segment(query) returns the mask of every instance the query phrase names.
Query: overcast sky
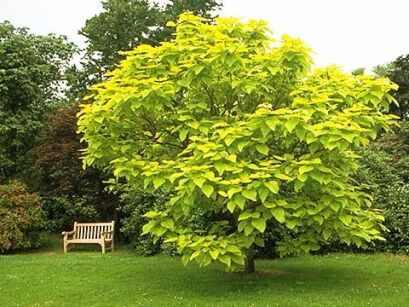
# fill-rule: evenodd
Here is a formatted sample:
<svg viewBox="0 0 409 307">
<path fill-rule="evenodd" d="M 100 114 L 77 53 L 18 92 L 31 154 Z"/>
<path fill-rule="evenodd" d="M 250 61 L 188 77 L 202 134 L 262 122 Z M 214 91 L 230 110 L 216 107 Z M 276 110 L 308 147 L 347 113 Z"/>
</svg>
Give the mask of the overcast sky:
<svg viewBox="0 0 409 307">
<path fill-rule="evenodd" d="M 348 71 L 358 67 L 365 67 L 369 69 L 378 64 L 383 64 L 393 60 L 400 55 L 409 53 L 409 0 L 403 0 L 265 0 L 223 0 L 224 7 L 220 15 L 267 20 L 276 36 L 280 36 L 283 32 L 302 39 L 316 51 L 314 58 L 317 65 L 338 64 Z M 83 44 L 83 39 L 76 33 L 84 24 L 86 19 L 100 12 L 102 8 L 99 0 L 0 0 L 0 21 L 9 20 L 15 25 L 29 27 L 33 33 L 41 34 L 54 33 L 67 35 L 69 39 L 78 44 Z"/>
</svg>

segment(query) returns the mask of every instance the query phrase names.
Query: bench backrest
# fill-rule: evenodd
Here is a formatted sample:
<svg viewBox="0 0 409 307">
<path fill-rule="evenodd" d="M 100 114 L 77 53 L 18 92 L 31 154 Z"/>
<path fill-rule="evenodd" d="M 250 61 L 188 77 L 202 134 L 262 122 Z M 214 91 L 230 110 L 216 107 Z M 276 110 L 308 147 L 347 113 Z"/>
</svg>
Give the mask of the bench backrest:
<svg viewBox="0 0 409 307">
<path fill-rule="evenodd" d="M 114 221 L 106 223 L 79 223 L 75 222 L 74 224 L 74 228 L 75 232 L 74 239 L 89 240 L 97 240 L 101 238 L 100 235 L 102 232 L 113 231 L 114 229 Z M 112 239 L 113 234 L 107 234 L 105 239 Z"/>
</svg>

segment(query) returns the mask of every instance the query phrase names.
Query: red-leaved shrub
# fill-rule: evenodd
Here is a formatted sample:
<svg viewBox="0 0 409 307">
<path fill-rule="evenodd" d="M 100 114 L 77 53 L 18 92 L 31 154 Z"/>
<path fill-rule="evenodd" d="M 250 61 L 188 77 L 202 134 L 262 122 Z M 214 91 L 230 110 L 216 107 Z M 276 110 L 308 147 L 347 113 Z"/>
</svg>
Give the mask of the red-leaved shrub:
<svg viewBox="0 0 409 307">
<path fill-rule="evenodd" d="M 0 185 L 0 254 L 12 250 L 25 248 L 38 247 L 39 243 L 38 237 L 38 232 L 43 226 L 44 220 L 39 196 L 34 193 L 29 193 L 26 186 L 22 183 L 18 181 L 12 181 L 10 184 Z"/>
</svg>

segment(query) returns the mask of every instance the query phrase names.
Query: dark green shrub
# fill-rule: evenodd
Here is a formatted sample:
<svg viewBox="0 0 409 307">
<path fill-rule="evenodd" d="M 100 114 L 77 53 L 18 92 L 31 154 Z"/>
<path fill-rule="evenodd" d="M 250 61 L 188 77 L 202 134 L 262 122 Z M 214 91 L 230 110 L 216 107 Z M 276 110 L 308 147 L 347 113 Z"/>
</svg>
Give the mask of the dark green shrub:
<svg viewBox="0 0 409 307">
<path fill-rule="evenodd" d="M 385 134 L 373 144 L 373 150 L 380 152 L 380 151 L 389 154 L 389 157 L 387 163 L 394 173 L 404 182 L 409 183 L 409 120 L 404 120 L 400 122 L 400 127 L 396 129 L 395 133 L 391 134 Z"/>
<path fill-rule="evenodd" d="M 43 208 L 45 212 L 47 221 L 46 226 L 46 230 L 54 232 L 60 232 L 63 230 L 71 230 L 74 221 L 98 221 L 100 215 L 93 203 L 93 199 L 86 198 L 88 195 L 81 196 L 71 195 L 73 196 L 63 195 L 57 196 L 52 196 L 46 195 L 42 197 Z"/>
<path fill-rule="evenodd" d="M 146 222 L 146 218 L 142 216 L 147 212 L 151 210 L 156 206 L 160 206 L 164 202 L 165 196 L 158 193 L 153 194 L 142 191 L 125 190 L 127 191 L 122 191 L 120 198 L 120 205 L 118 209 L 118 214 L 120 222 L 121 241 L 128 244 L 135 249 L 136 253 L 140 255 L 149 256 L 163 252 L 162 241 L 154 242 L 151 236 L 142 235 L 142 227 Z"/>
<path fill-rule="evenodd" d="M 409 155 L 407 152 L 408 147 L 406 143 L 409 138 L 405 138 L 405 134 L 400 128 L 395 135 L 386 135 L 376 142 L 372 148 L 361 153 L 362 159 L 361 158 L 362 167 L 356 179 L 360 182 L 367 185 L 367 190 L 373 197 L 373 207 L 383 210 L 385 215 L 385 220 L 384 225 L 389 229 L 384 234 L 386 241 L 377 243 L 375 247 L 370 249 L 371 250 L 401 252 L 409 253 L 409 184 L 408 180 L 409 176 Z M 407 123 L 403 123 L 402 128 L 406 129 Z"/>
<path fill-rule="evenodd" d="M 22 182 L 14 181 L 9 184 L 4 185 L 0 185 L 0 252 L 4 252 L 19 249 L 30 248 L 39 246 L 39 231 L 44 225 L 43 212 L 41 206 L 40 199 L 37 194 L 28 192 L 26 187 Z"/>
<path fill-rule="evenodd" d="M 405 183 L 397 182 L 391 184 L 387 189 L 379 193 L 377 205 L 379 208 L 384 209 L 385 215 L 385 224 L 389 231 L 385 235 L 386 241 L 380 244 L 381 250 L 409 253 L 409 184 Z"/>
</svg>

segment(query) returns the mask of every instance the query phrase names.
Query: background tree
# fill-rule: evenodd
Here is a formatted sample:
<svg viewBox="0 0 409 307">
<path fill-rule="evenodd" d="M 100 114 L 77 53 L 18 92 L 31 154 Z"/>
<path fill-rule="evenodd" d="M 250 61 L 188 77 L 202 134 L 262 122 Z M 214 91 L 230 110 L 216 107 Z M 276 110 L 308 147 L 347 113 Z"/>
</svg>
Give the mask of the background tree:
<svg viewBox="0 0 409 307">
<path fill-rule="evenodd" d="M 119 179 L 124 177 L 130 185 L 153 191 L 163 189 L 171 195 L 162 207 L 145 214 L 151 221 L 143 227 L 145 232 L 176 244 L 184 263 L 194 260 L 203 266 L 217 260 L 228 266 L 245 264 L 247 272 L 254 271 L 253 244 L 263 244 L 261 237 L 268 221 L 273 220 L 296 232 L 297 236 L 283 241 L 279 248 L 283 255 L 319 249 L 319 243 L 337 237 L 342 241 L 360 246 L 380 237 L 382 215 L 370 209 L 371 199 L 351 178 L 358 166 L 355 148 L 367 145 L 380 129 L 388 129 L 395 117 L 381 113 L 393 99 L 387 92 L 395 87 L 386 79 L 344 74 L 332 67 L 311 72 L 309 50 L 298 40 L 283 35 L 280 45 L 273 45 L 265 22 L 250 21 L 244 24 L 235 19 L 218 19 L 213 26 L 190 14 L 183 14 L 178 21 L 175 40 L 156 47 L 143 45 L 127 53 L 127 59 L 111 74 L 111 78 L 93 88 L 95 103 L 84 105 L 78 125 L 87 143 L 85 164 L 106 167 Z M 205 213 L 215 216 L 203 229 L 193 222 L 192 217 Z"/>
<path fill-rule="evenodd" d="M 64 81 L 64 73 L 75 50 L 74 45 L 68 42 L 65 37 L 52 35 L 42 36 L 30 34 L 26 28 L 16 28 L 7 22 L 0 23 L 0 182 L 10 177 L 19 177 L 28 168 L 29 164 L 26 153 L 34 144 L 39 133 L 43 127 L 47 112 L 61 100 L 62 85 Z"/>
<path fill-rule="evenodd" d="M 84 170 L 80 159 L 81 151 L 84 147 L 80 142 L 81 135 L 77 134 L 77 120 L 76 115 L 79 110 L 77 106 L 60 108 L 55 114 L 49 116 L 47 127 L 42 133 L 36 145 L 31 152 L 34 158 L 34 169 L 37 175 L 35 188 L 42 196 L 43 207 L 47 215 L 48 222 L 47 224 L 48 230 L 59 232 L 63 229 L 70 229 L 74 221 L 111 220 L 115 218 L 116 214 L 115 208 L 117 200 L 114 196 L 105 191 L 104 176 L 100 170 L 88 168 Z"/>
<path fill-rule="evenodd" d="M 72 67 L 70 76 L 71 86 L 70 93 L 75 99 L 83 96 L 88 86 L 101 81 L 105 73 L 114 68 L 119 61 L 125 57 L 117 52 L 131 50 L 137 46 L 145 43 L 157 46 L 161 41 L 169 41 L 172 36 L 172 30 L 165 26 L 167 21 L 176 19 L 179 14 L 186 10 L 205 17 L 211 17 L 215 11 L 221 7 L 218 0 L 173 0 L 162 6 L 147 0 L 107 0 L 102 2 L 103 8 L 102 12 L 86 21 L 86 25 L 78 32 L 87 39 L 87 45 L 82 63 L 82 68 Z"/>
<path fill-rule="evenodd" d="M 386 75 L 389 79 L 398 85 L 399 87 L 393 94 L 400 106 L 391 105 L 391 112 L 397 115 L 402 118 L 409 118 L 409 55 L 405 56 L 401 56 L 392 62 L 391 68 Z"/>
<path fill-rule="evenodd" d="M 351 70 L 351 74 L 356 76 L 359 75 L 364 75 L 365 73 L 365 69 L 364 67 L 360 67 L 358 68 L 357 68 L 352 71 Z"/>
<path fill-rule="evenodd" d="M 157 45 L 161 42 L 168 41 L 172 38 L 172 34 L 174 34 L 174 29 L 165 25 L 169 21 L 176 21 L 180 14 L 184 12 L 192 12 L 194 15 L 201 16 L 209 20 L 213 20 L 215 16 L 216 12 L 220 10 L 222 6 L 222 2 L 218 0 L 196 0 L 192 1 L 186 0 L 170 0 L 161 10 L 159 14 L 160 15 L 159 26 L 155 33 L 153 34 L 154 38 L 153 45 Z"/>
<path fill-rule="evenodd" d="M 381 65 L 376 65 L 372 70 L 377 76 L 382 77 L 387 77 L 388 74 L 394 69 L 393 62 L 392 62 L 390 63 L 389 63 Z"/>
</svg>

